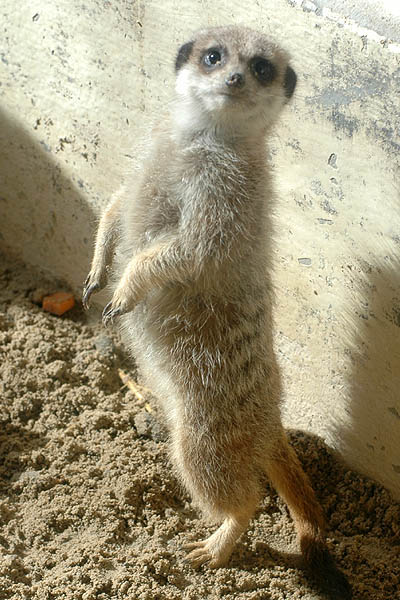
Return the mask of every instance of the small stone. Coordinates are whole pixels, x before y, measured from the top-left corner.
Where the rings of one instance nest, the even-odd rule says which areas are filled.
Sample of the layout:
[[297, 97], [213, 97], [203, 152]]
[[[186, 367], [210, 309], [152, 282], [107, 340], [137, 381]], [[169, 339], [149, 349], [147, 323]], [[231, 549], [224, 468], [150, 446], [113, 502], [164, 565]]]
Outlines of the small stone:
[[48, 296], [43, 297], [42, 308], [44, 310], [58, 316], [62, 315], [73, 307], [75, 304], [74, 296], [68, 292], [64, 292], [60, 291]]
[[134, 420], [134, 424], [138, 435], [144, 437], [152, 439], [157, 442], [166, 441], [167, 437], [165, 430], [163, 428], [153, 415], [144, 410], [135, 416]]
[[12, 477], [12, 482], [18, 481], [26, 483], [28, 483], [37, 479], [40, 477], [41, 473], [40, 471], [32, 470], [26, 470], [26, 471], [14, 473]]
[[329, 156], [328, 160], [328, 164], [333, 168], [337, 169], [337, 155], [334, 153], [333, 153]]
[[310, 0], [304, 0], [302, 4], [302, 8], [307, 12], [314, 12], [314, 14], [317, 10], [317, 6]]
[[134, 424], [137, 432], [139, 436], [151, 438], [151, 425], [152, 417], [149, 412], [143, 411], [135, 416], [134, 420]]
[[107, 429], [113, 426], [113, 419], [111, 413], [99, 410], [94, 410], [90, 418], [91, 424], [96, 430]]
[[111, 338], [104, 334], [99, 334], [101, 335], [96, 336], [93, 341], [97, 351], [102, 355], [108, 356], [114, 353], [114, 346], [113, 342]]
[[61, 379], [65, 373], [67, 369], [67, 365], [66, 365], [65, 361], [60, 360], [56, 360], [47, 365], [47, 372], [50, 377], [57, 379]]

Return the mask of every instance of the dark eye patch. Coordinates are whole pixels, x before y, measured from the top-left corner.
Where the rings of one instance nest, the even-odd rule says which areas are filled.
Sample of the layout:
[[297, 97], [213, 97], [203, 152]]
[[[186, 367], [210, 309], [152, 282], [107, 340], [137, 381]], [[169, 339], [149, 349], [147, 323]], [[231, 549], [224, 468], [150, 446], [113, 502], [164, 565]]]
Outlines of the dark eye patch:
[[259, 83], [266, 84], [272, 82], [276, 75], [276, 69], [272, 62], [262, 57], [256, 57], [251, 60], [250, 66], [254, 76], [261, 82]]
[[188, 60], [191, 54], [194, 43], [195, 42], [191, 41], [186, 43], [179, 48], [175, 63], [175, 70], [178, 71]]
[[293, 94], [296, 86], [297, 80], [297, 76], [294, 70], [289, 66], [288, 66], [286, 70], [284, 80], [284, 85], [285, 95], [289, 100]]

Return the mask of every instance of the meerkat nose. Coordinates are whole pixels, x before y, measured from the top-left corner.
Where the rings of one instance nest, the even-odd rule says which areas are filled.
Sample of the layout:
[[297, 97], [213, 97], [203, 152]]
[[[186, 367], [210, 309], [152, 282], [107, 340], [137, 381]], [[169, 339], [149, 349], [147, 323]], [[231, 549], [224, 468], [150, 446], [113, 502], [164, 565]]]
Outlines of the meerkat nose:
[[239, 88], [243, 86], [245, 82], [244, 75], [238, 72], [233, 72], [235, 73], [231, 73], [226, 79], [225, 82], [227, 86], [232, 87], [237, 87]]

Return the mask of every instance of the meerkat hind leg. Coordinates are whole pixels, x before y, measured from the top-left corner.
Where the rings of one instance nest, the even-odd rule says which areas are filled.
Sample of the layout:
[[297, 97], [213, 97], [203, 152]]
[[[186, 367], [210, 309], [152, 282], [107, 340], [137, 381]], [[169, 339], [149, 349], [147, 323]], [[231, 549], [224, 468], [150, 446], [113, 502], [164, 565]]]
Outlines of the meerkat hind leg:
[[223, 522], [220, 526], [211, 536], [204, 540], [185, 544], [186, 549], [193, 550], [187, 555], [186, 559], [193, 567], [197, 567], [207, 562], [209, 567], [214, 568], [220, 567], [226, 564], [229, 559], [237, 540], [246, 529], [250, 519], [254, 512], [254, 507], [246, 511], [232, 513], [226, 516]]

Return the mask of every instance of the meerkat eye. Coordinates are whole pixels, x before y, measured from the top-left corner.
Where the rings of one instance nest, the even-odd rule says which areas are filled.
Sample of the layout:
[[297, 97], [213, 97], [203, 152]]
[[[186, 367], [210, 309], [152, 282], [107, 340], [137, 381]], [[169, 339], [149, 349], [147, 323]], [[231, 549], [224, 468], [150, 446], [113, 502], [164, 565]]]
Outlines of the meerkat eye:
[[269, 83], [274, 79], [276, 72], [275, 66], [271, 62], [266, 59], [256, 57], [252, 62], [251, 66], [253, 73], [260, 82], [265, 83]]
[[219, 63], [221, 63], [222, 58], [220, 50], [212, 49], [208, 51], [207, 51], [203, 58], [203, 62], [207, 67], [211, 68], [215, 66]]

